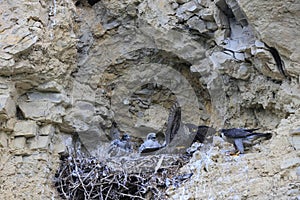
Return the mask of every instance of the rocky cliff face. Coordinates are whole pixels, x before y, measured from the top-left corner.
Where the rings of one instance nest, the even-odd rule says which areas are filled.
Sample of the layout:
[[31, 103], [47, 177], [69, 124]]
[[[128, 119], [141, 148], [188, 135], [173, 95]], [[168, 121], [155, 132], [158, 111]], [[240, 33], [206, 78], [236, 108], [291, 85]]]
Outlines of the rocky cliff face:
[[89, 154], [98, 156], [114, 137], [110, 130], [115, 122], [121, 133], [128, 132], [135, 140], [144, 139], [149, 132], [163, 132], [170, 107], [176, 100], [181, 105], [184, 122], [212, 126], [216, 128], [243, 127], [257, 127], [274, 134], [271, 140], [256, 146], [247, 154], [236, 157], [229, 157], [223, 152], [231, 148], [216, 135], [212, 149], [205, 152], [196, 152], [190, 164], [183, 169], [195, 172], [193, 178], [177, 189], [171, 188], [167, 191], [171, 199], [266, 199], [270, 198], [299, 199], [300, 163], [299, 155], [300, 127], [300, 98], [299, 25], [300, 4], [296, 1], [286, 1], [186, 0], [174, 0], [162, 1], [156, 0], [88, 1], [84, 0], [20, 1], [0, 1], [0, 153], [0, 192], [3, 199], [43, 199], [58, 198], [52, 183], [53, 175], [58, 166], [60, 153], [72, 144], [72, 136], [76, 133]]

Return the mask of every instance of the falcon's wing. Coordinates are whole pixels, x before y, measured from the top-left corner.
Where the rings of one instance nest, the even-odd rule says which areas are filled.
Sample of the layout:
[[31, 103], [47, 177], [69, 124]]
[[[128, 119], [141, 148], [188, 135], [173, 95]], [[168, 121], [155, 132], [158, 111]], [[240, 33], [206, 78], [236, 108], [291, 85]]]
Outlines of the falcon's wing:
[[172, 107], [169, 114], [167, 125], [166, 134], [165, 132], [166, 140], [166, 144], [168, 145], [173, 139], [177, 133], [180, 126], [181, 120], [181, 108], [177, 102], [172, 106]]
[[260, 129], [261, 128], [254, 128], [252, 129], [242, 129], [245, 131], [249, 132], [253, 132]]
[[224, 134], [226, 137], [233, 138], [244, 138], [248, 136], [253, 134], [253, 133], [246, 130], [247, 129], [242, 129], [234, 128], [232, 129], [223, 129], [221, 130]]

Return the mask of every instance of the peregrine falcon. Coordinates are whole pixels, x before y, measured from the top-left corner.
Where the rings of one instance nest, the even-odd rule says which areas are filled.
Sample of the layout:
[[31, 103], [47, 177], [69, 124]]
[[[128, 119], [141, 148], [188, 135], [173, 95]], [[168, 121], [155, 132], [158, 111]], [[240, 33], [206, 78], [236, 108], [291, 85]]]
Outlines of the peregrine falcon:
[[130, 136], [128, 134], [124, 134], [121, 138], [122, 139], [117, 139], [113, 140], [111, 144], [111, 148], [116, 147], [117, 147], [122, 150], [128, 152], [132, 152], [132, 145], [130, 141]]
[[231, 129], [221, 129], [220, 131], [221, 133], [221, 137], [228, 142], [234, 144], [235, 148], [239, 153], [243, 154], [244, 152], [244, 145], [247, 146], [251, 146], [255, 144], [261, 140], [262, 139], [266, 140], [271, 138], [273, 134], [269, 133], [259, 133], [253, 132], [259, 129], [249, 129], [237, 128], [233, 128]]
[[189, 123], [186, 124], [181, 121], [181, 108], [178, 102], [175, 102], [173, 106], [171, 107], [169, 117], [168, 116], [167, 128], [165, 134], [165, 141], [162, 146], [159, 150], [154, 153], [159, 154], [174, 154], [185, 153], [187, 149], [191, 146], [192, 143], [197, 141], [206, 144], [212, 143], [212, 139], [215, 132], [217, 132], [213, 128], [205, 126], [199, 126]]
[[161, 148], [163, 146], [161, 145], [160, 145], [156, 139], [156, 133], [149, 133], [147, 136], [147, 140], [139, 147], [139, 151], [140, 153], [144, 153], [157, 150]]

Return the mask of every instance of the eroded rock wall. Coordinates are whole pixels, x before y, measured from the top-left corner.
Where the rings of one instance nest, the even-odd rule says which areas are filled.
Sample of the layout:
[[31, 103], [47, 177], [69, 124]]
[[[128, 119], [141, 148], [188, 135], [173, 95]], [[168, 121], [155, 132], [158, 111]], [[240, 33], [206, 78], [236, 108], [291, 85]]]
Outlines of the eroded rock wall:
[[1, 1], [0, 11], [1, 15], [0, 26], [0, 72], [1, 78], [0, 101], [1, 109], [0, 146], [1, 150], [0, 165], [1, 199], [50, 199], [56, 197], [56, 193], [53, 187], [53, 175], [59, 164], [59, 153], [65, 151], [63, 136], [58, 128], [63, 122], [67, 107], [72, 106], [67, 92], [70, 88], [71, 72], [76, 69], [77, 46], [77, 37], [74, 33], [76, 29], [74, 22], [75, 5], [72, 1]]
[[[194, 0], [171, 0], [167, 1], [145, 0], [100, 1], [72, 0], [33, 1], [0, 1], [0, 42], [0, 146], [1, 150], [0, 169], [0, 192], [4, 199], [42, 199], [58, 198], [52, 183], [53, 175], [58, 166], [60, 154], [73, 144], [72, 137], [77, 134], [88, 153], [99, 156], [114, 137], [110, 130], [115, 123], [121, 133], [128, 132], [134, 139], [144, 139], [149, 132], [163, 132], [170, 107], [177, 100], [182, 108], [183, 122], [212, 126], [217, 129], [225, 127], [259, 127], [274, 134], [273, 138], [261, 146], [256, 146], [250, 153], [238, 158], [228, 158], [223, 152], [230, 147], [217, 137], [209, 154], [197, 155], [188, 167], [195, 173], [192, 180], [176, 190], [169, 190], [170, 198], [176, 199], [178, 194], [184, 194], [186, 199], [225, 198], [268, 198], [270, 194], [266, 191], [272, 190], [271, 197], [296, 198], [299, 187], [299, 107], [300, 99], [299, 76], [300, 67], [298, 41], [299, 4], [295, 1], [276, 1]], [[207, 168], [203, 171], [202, 166], [207, 156]]]

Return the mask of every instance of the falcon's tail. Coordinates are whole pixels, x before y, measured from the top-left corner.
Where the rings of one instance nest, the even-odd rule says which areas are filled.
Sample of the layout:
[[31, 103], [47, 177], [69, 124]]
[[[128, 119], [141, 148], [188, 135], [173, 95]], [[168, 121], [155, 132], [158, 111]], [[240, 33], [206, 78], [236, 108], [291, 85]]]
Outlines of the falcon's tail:
[[253, 133], [253, 135], [255, 135], [257, 137], [263, 137], [267, 140], [271, 139], [272, 135], [272, 133]]
[[252, 134], [247, 136], [247, 138], [243, 139], [243, 144], [247, 146], [251, 146], [261, 142], [267, 140], [271, 139], [272, 135], [272, 133], [252, 133]]

